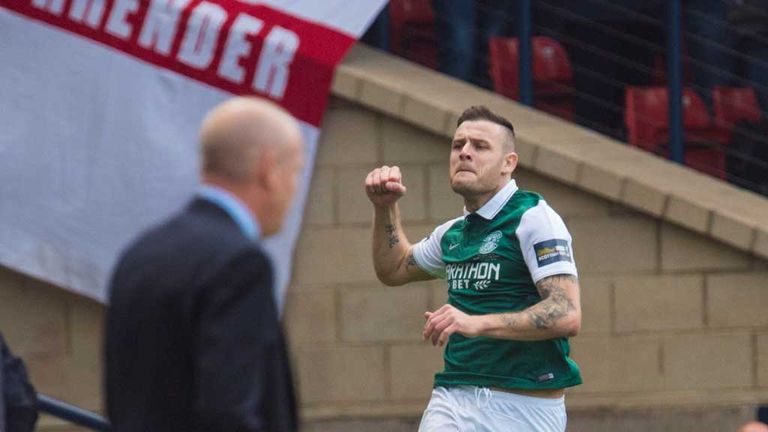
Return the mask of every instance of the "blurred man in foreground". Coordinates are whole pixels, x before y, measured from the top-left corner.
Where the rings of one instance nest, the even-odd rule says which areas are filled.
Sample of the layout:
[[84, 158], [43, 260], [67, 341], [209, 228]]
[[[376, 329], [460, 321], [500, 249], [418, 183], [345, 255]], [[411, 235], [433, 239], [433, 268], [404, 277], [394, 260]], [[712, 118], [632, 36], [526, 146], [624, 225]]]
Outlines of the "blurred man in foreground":
[[303, 161], [303, 145], [299, 128], [291, 116], [271, 102], [242, 97], [229, 100], [213, 109], [204, 120], [200, 134], [203, 184], [195, 197], [179, 214], [139, 236], [123, 253], [112, 277], [106, 335], [106, 391], [108, 415], [115, 431], [296, 431], [297, 420], [291, 372], [275, 302], [271, 264], [260, 245], [260, 238], [279, 231], [296, 190]]

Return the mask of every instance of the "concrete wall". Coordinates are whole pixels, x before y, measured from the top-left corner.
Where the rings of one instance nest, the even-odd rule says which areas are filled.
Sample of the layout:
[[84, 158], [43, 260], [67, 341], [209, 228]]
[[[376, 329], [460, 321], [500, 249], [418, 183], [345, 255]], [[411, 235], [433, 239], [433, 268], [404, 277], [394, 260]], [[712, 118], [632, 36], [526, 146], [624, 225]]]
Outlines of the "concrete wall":
[[[718, 242], [559, 182], [523, 167], [515, 174], [520, 187], [540, 192], [565, 219], [574, 237], [575, 255], [582, 279], [583, 332], [573, 340], [573, 354], [583, 369], [585, 384], [568, 392], [571, 430], [679, 430], [693, 419], [702, 424], [698, 430], [726, 430], [751, 416], [750, 407], [768, 399], [768, 263]], [[401, 202], [409, 239], [417, 240], [442, 221], [460, 214], [462, 203], [447, 187], [448, 139], [336, 98], [326, 116], [304, 227], [298, 247], [286, 318], [307, 431], [412, 430], [429, 395], [433, 373], [441, 367], [441, 351], [420, 341], [423, 311], [442, 306], [447, 294], [440, 281], [390, 288], [376, 281], [371, 262], [370, 227], [372, 211], [362, 188], [365, 173], [379, 164], [400, 164], [409, 193]], [[101, 331], [103, 308], [99, 305], [5, 269], [0, 269], [0, 328], [16, 352], [25, 357], [38, 390], [91, 409], [101, 408]], [[65, 430], [60, 424], [46, 419], [41, 429]]]
[[[103, 306], [93, 301], [67, 292], [59, 288], [29, 278], [6, 268], [0, 267], [0, 329], [14, 353], [25, 361], [34, 386], [41, 392], [91, 410], [101, 410], [101, 387], [102, 365], [101, 361]], [[42, 430], [74, 431], [63, 422], [43, 417], [39, 423]]]

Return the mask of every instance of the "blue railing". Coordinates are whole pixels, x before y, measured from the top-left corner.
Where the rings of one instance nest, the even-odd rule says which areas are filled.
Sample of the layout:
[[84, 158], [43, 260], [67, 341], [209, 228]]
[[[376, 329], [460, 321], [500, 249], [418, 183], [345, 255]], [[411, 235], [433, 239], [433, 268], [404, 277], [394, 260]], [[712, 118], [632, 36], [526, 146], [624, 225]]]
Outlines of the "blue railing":
[[79, 426], [85, 427], [92, 430], [99, 431], [110, 431], [110, 424], [102, 417], [95, 413], [42, 394], [38, 394], [38, 405], [39, 411], [64, 420]]
[[[682, 45], [681, 26], [681, 0], [667, 0], [666, 5], [668, 35], [667, 48], [667, 63], [669, 103], [670, 158], [678, 163], [684, 163], [684, 154], [682, 84], [682, 60], [681, 49]], [[528, 106], [534, 106], [532, 53], [531, 42], [531, 0], [520, 0], [518, 6], [519, 42], [520, 40], [519, 86], [520, 102]]]
[[519, 70], [520, 102], [528, 106], [534, 107], [533, 86], [533, 76], [532, 53], [531, 41], [532, 31], [531, 0], [521, 0], [519, 3], [518, 17], [519, 33], [519, 57], [520, 55]]
[[684, 1], [620, 0], [588, 0], [580, 2], [557, 0], [525, 0], [502, 2], [476, 2], [469, 0], [392, 0], [379, 18], [374, 31], [369, 30], [367, 43], [454, 77], [497, 92], [519, 102], [686, 165], [758, 193], [768, 195], [768, 182], [763, 174], [768, 168], [768, 155], [762, 152], [768, 143], [763, 132], [768, 118], [768, 64], [765, 53], [768, 37], [751, 24], [761, 11], [745, 2], [717, 0]]
[[681, 33], [681, 7], [680, 0], [667, 0], [667, 23], [668, 31], [667, 54], [669, 109], [669, 134], [671, 159], [680, 164], [684, 164], [683, 132], [682, 78]]

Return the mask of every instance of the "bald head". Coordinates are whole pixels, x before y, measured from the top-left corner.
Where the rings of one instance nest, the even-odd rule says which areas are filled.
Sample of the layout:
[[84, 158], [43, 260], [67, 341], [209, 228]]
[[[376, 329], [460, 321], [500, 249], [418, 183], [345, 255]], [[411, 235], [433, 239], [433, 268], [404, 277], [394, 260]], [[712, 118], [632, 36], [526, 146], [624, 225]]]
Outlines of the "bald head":
[[268, 101], [250, 97], [236, 97], [217, 106], [207, 114], [200, 131], [203, 175], [221, 177], [233, 182], [243, 181], [250, 175], [264, 153], [273, 152], [278, 155], [301, 142], [301, 135], [296, 121], [280, 107]]
[[738, 430], [738, 432], [768, 432], [768, 426], [764, 423], [755, 421], [751, 421], [742, 425]]
[[202, 180], [205, 184], [225, 189], [239, 199], [249, 210], [260, 226], [263, 235], [275, 234], [281, 227], [296, 191], [303, 164], [303, 143], [297, 122], [283, 109], [268, 101], [247, 97], [237, 97], [218, 105], [205, 118], [200, 133], [202, 160]]

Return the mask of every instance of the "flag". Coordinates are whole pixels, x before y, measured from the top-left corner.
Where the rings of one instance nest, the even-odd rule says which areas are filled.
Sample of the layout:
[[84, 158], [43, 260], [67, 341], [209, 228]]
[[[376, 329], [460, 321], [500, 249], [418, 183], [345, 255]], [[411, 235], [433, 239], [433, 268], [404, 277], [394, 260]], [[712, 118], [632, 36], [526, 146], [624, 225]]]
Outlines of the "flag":
[[[122, 247], [140, 231], [177, 211], [194, 193], [199, 183], [198, 128], [207, 110], [233, 95], [253, 95], [272, 100], [288, 110], [299, 122], [306, 145], [306, 160], [313, 161], [335, 66], [378, 13], [387, 0], [308, 0], [245, 2], [234, 0], [0, 0], [0, 187], [0, 264], [100, 301], [105, 301], [109, 274]], [[289, 280], [292, 254], [299, 233], [312, 167], [309, 162], [303, 174], [303, 181], [283, 231], [264, 242], [275, 264], [277, 288], [284, 292]]]

